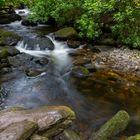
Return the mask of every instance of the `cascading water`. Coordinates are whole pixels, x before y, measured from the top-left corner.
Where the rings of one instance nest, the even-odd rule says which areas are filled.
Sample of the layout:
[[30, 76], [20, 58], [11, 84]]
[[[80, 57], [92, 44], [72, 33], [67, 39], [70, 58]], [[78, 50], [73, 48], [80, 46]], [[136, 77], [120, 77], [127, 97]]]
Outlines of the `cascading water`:
[[68, 51], [70, 50], [67, 45], [66, 42], [62, 42], [56, 41], [53, 37], [49, 36], [47, 36], [53, 43], [55, 47], [54, 50], [47, 50], [49, 49], [42, 50], [40, 49], [40, 45], [38, 44], [36, 44], [35, 48], [33, 50], [29, 49], [28, 48], [28, 44], [24, 43], [24, 41], [19, 42], [16, 47], [21, 53], [25, 53], [36, 57], [47, 57], [49, 56], [54, 57], [56, 63], [58, 67], [62, 68], [68, 65], [70, 65], [70, 57], [68, 55]]
[[[95, 97], [101, 94], [106, 94], [105, 92], [109, 91], [109, 88], [112, 90], [112, 86], [111, 88], [106, 86], [106, 83], [102, 82], [103, 86], [97, 80], [97, 84], [89, 84], [93, 90], [93, 93], [87, 94], [83, 94], [73, 83], [70, 73], [72, 63], [69, 55], [69, 51], [71, 51], [66, 42], [60, 42], [55, 40], [52, 35], [48, 35], [44, 34], [44, 30], [40, 32], [43, 33], [43, 38], [51, 40], [54, 45], [54, 48], [50, 50], [46, 46], [46, 50], [41, 46], [47, 43], [42, 41], [42, 35], [35, 29], [42, 29], [42, 26], [32, 27], [25, 27], [21, 25], [21, 21], [17, 21], [19, 22], [14, 22], [8, 25], [4, 25], [3, 27], [11, 31], [13, 31], [19, 34], [24, 38], [16, 45], [16, 49], [21, 53], [8, 59], [14, 64], [12, 72], [2, 76], [0, 79], [1, 84], [6, 94], [4, 98], [6, 97], [5, 101], [3, 101], [3, 95], [0, 101], [1, 102], [2, 100], [4, 108], [14, 106], [21, 106], [29, 108], [34, 108], [45, 105], [65, 105], [71, 107], [75, 111], [77, 116], [76, 125], [76, 130], [81, 131], [86, 138], [90, 135], [91, 131], [97, 130], [102, 123], [119, 110], [119, 107], [111, 102], [108, 102], [101, 97], [98, 99]], [[38, 76], [31, 77], [25, 74], [27, 70], [43, 70], [41, 74]], [[83, 87], [86, 83], [83, 79]], [[50, 61], [47, 63], [46, 58]], [[43, 24], [43, 30], [45, 27]], [[18, 9], [16, 12], [19, 13]], [[89, 79], [89, 83], [91, 82]], [[95, 95], [93, 98], [93, 94]]]
[[27, 9], [17, 9], [15, 10], [16, 14], [19, 14], [21, 16], [27, 16], [29, 14], [29, 10]]

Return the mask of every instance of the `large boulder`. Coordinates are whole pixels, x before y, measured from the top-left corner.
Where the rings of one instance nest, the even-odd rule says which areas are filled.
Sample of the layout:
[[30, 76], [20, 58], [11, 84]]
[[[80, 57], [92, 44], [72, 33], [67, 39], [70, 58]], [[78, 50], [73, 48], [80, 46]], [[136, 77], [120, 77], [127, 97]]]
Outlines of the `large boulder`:
[[25, 37], [24, 40], [24, 46], [26, 44], [27, 45], [27, 49], [30, 50], [38, 50], [38, 49], [42, 50], [46, 50], [46, 49], [50, 50], [54, 50], [55, 45], [54, 44], [51, 40], [52, 39], [47, 38], [49, 37], [41, 36], [37, 36], [39, 37], [31, 38]]
[[[13, 132], [13, 131], [9, 126], [16, 123], [19, 124], [24, 121], [24, 120], [33, 122], [37, 124], [38, 125], [38, 129], [36, 132], [36, 133], [45, 137], [49, 137], [54, 136], [58, 134], [68, 127], [75, 118], [75, 114], [70, 108], [63, 106], [45, 106], [36, 109], [32, 109], [28, 110], [23, 108], [16, 108], [6, 109], [0, 112], [0, 132], [6, 131], [7, 133], [6, 129], [8, 129], [8, 133]], [[19, 130], [18, 132], [20, 132]]]
[[0, 14], [0, 20], [1, 18], [0, 23], [1, 24], [10, 24], [12, 22], [16, 21], [20, 21], [21, 19], [21, 17], [17, 14], [11, 14], [3, 13], [5, 14]]
[[54, 33], [55, 34], [55, 38], [58, 39], [65, 39], [63, 40], [67, 39], [76, 38], [78, 35], [77, 31], [72, 27], [67, 27], [63, 28], [59, 30]]
[[2, 29], [0, 29], [0, 45], [3, 46], [7, 45], [10, 46], [16, 45], [18, 42], [19, 41], [21, 40], [21, 37], [17, 34], [13, 32]]
[[21, 23], [22, 25], [27, 26], [37, 26], [37, 23], [27, 19], [23, 19]]
[[0, 140], [25, 140], [31, 136], [33, 132], [35, 132], [36, 129], [37, 131], [38, 125], [36, 123], [28, 121], [24, 120], [26, 121], [19, 122], [21, 123], [18, 122], [11, 124], [3, 131], [0, 133]]

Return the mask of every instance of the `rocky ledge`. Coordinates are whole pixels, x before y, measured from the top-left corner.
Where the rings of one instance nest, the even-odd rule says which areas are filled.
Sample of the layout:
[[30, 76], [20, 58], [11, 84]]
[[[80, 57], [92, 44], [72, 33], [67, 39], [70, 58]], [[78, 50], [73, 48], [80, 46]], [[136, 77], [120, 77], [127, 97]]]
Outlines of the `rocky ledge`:
[[72, 122], [75, 118], [75, 114], [70, 108], [63, 106], [45, 106], [37, 109], [32, 109], [28, 110], [24, 108], [18, 107], [7, 109], [4, 110], [0, 112], [0, 140], [24, 140], [28, 139], [35, 140], [47, 140], [47, 139], [57, 135], [63, 131], [68, 127], [69, 127]]

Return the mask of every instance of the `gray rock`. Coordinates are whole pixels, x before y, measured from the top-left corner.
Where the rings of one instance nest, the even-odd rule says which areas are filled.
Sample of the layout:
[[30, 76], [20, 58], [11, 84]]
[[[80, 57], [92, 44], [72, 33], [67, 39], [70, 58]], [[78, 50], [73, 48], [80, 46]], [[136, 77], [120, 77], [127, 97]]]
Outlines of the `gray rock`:
[[31, 140], [48, 140], [48, 138], [35, 134], [31, 137]]
[[[53, 131], [54, 130], [59, 130], [59, 131], [60, 132], [64, 130], [66, 126], [68, 126], [75, 118], [75, 114], [70, 108], [63, 106], [45, 106], [43, 107], [42, 107], [35, 109], [26, 110], [22, 109], [20, 111], [19, 107], [18, 109], [12, 109], [4, 110], [0, 112], [0, 132], [1, 132], [7, 128], [10, 125], [14, 123], [21, 122], [25, 120], [34, 122], [38, 124], [38, 132], [45, 132], [46, 135], [48, 131], [51, 135], [55, 135], [58, 131]], [[60, 127], [60, 130], [59, 129]]]
[[36, 123], [28, 121], [25, 120], [25, 121], [13, 123], [8, 126], [5, 130], [0, 133], [0, 140], [25, 140], [31, 136], [36, 129], [37, 131], [38, 125]]

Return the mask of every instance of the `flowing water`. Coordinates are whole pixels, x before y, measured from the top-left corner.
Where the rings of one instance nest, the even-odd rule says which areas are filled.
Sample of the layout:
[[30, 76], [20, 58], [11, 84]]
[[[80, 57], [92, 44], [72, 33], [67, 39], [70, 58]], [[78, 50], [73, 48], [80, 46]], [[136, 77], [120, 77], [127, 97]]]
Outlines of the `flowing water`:
[[[77, 118], [73, 127], [73, 129], [77, 130], [82, 135], [86, 138], [94, 131], [98, 129], [102, 124], [119, 110], [125, 108], [126, 106], [99, 98], [95, 98], [92, 93], [88, 94], [84, 94], [74, 83], [71, 77], [69, 72], [71, 68], [72, 64], [71, 62], [71, 58], [68, 54], [71, 49], [68, 47], [66, 42], [61, 42], [54, 40], [53, 36], [52, 34], [48, 34], [49, 30], [44, 31], [44, 29], [48, 29], [50, 27], [46, 26], [30, 27], [25, 27], [21, 25], [21, 22], [15, 22], [8, 25], [4, 25], [4, 27], [19, 34], [23, 37], [23, 40], [18, 43], [15, 47], [23, 54], [23, 56], [20, 61], [24, 60], [26, 64], [24, 64], [37, 69], [43, 66], [39, 66], [33, 63], [33, 64], [27, 61], [33, 59], [38, 59], [47, 58], [49, 61], [49, 63], [43, 72], [39, 75], [34, 77], [30, 77], [26, 76], [25, 72], [19, 69], [15, 69], [13, 72], [2, 76], [0, 82], [7, 93], [5, 100], [2, 105], [6, 108], [6, 107], [17, 106], [21, 106], [29, 108], [34, 108], [45, 105], [66, 105], [72, 108], [76, 112]], [[32, 41], [32, 39], [36, 39], [42, 32], [45, 36], [52, 40], [55, 46], [55, 50], [47, 50], [49, 49], [41, 50], [41, 43], [35, 44], [32, 50], [29, 45]], [[95, 84], [93, 91], [94, 94], [98, 94], [101, 92], [107, 92], [103, 89], [98, 91]], [[138, 126], [133, 124], [126, 133], [133, 129], [133, 125], [136, 127]], [[106, 89], [108, 90], [109, 88], [107, 85]], [[136, 131], [134, 129], [131, 134]], [[51, 28], [50, 31], [54, 31]], [[26, 40], [28, 37], [28, 41]]]

